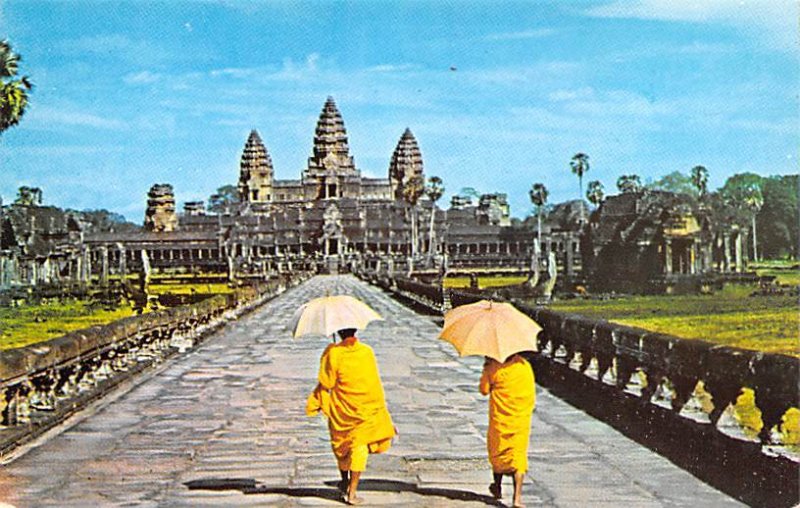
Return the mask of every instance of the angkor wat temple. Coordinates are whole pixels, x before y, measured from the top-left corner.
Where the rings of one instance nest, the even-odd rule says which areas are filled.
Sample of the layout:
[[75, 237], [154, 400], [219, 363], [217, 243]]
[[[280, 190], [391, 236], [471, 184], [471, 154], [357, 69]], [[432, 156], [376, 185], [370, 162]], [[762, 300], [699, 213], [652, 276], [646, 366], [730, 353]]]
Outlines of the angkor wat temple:
[[[267, 147], [256, 130], [251, 131], [242, 151], [238, 182], [239, 200], [218, 213], [207, 213], [202, 202], [187, 202], [181, 214], [177, 210], [172, 185], [154, 184], [148, 193], [144, 227], [138, 232], [100, 232], [83, 230], [79, 222], [51, 207], [13, 205], [2, 207], [0, 249], [0, 287], [97, 281], [104, 284], [111, 276], [146, 271], [227, 274], [230, 279], [258, 278], [299, 269], [333, 272], [360, 269], [442, 274], [479, 268], [525, 272], [531, 267], [537, 230], [526, 223], [512, 224], [505, 194], [486, 194], [475, 202], [457, 195], [445, 211], [413, 187], [425, 181], [423, 159], [417, 141], [409, 128], [403, 132], [389, 161], [385, 179], [364, 177], [349, 150], [347, 134], [341, 114], [332, 98], [326, 99], [314, 133], [312, 153], [297, 180], [277, 180]], [[645, 285], [649, 280], [714, 272], [743, 270], [743, 231], [734, 225], [720, 227], [703, 218], [705, 212], [665, 193], [644, 192], [610, 197], [591, 215], [581, 200], [555, 205], [542, 226], [542, 245], [537, 250], [539, 267], [554, 257], [563, 283], [627, 289], [633, 284], [616, 284], [625, 280]]]

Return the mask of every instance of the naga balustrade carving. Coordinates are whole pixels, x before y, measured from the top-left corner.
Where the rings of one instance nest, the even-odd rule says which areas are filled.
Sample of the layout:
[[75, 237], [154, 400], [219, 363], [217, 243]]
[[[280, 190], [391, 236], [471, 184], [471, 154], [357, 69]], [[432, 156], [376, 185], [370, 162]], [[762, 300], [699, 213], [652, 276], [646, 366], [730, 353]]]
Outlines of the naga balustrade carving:
[[[96, 390], [104, 381], [117, 379], [161, 361], [171, 354], [190, 348], [204, 331], [249, 309], [308, 278], [311, 274], [299, 273], [293, 276], [241, 288], [227, 295], [216, 296], [189, 306], [170, 308], [151, 313], [128, 317], [108, 324], [75, 331], [54, 339], [25, 347], [0, 352], [0, 428], [17, 426], [31, 421], [33, 414], [57, 411], [61, 407], [68, 407], [78, 395]], [[181, 338], [185, 343], [175, 343]]]
[[[787, 411], [792, 408], [800, 408], [800, 358], [717, 345], [701, 340], [690, 340], [576, 315], [556, 312], [543, 307], [530, 307], [518, 301], [511, 300], [516, 307], [544, 327], [538, 338], [540, 359], [557, 363], [584, 374], [588, 378], [638, 398], [641, 404], [664, 405], [678, 417], [696, 395], [700, 383], [710, 396], [713, 407], [706, 417], [716, 430], [721, 416], [747, 387], [755, 391], [755, 405], [761, 413], [763, 426], [758, 435], [761, 445], [775, 444], [778, 435], [774, 432], [780, 426]], [[387, 280], [367, 275], [367, 280], [407, 298], [409, 292], [417, 293], [416, 303], [427, 304], [432, 309], [441, 308], [442, 294], [439, 287], [396, 278]], [[475, 302], [488, 296], [480, 292], [449, 289], [449, 298], [453, 307]]]
[[443, 302], [443, 293], [441, 287], [418, 282], [412, 279], [404, 278], [395, 278], [394, 283], [395, 291], [405, 297], [427, 308], [434, 309], [441, 312]]

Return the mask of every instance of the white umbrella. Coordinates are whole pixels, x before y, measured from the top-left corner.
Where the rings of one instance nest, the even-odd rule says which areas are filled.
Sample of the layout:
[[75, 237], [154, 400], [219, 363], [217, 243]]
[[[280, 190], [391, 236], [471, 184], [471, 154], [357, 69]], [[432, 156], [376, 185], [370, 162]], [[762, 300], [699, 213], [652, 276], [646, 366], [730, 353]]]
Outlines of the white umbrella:
[[291, 324], [294, 338], [306, 335], [323, 335], [328, 336], [342, 329], [364, 329], [371, 321], [384, 320], [381, 316], [369, 306], [357, 299], [348, 295], [336, 295], [316, 298], [303, 305], [294, 313]]

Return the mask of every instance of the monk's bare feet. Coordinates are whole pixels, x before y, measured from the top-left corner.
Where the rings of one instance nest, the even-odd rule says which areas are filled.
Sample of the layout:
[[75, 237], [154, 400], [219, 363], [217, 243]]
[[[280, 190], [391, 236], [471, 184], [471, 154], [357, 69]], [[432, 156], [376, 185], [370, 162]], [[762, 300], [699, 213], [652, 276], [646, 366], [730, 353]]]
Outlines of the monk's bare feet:
[[351, 496], [346, 494], [345, 499], [346, 504], [351, 505], [360, 505], [364, 503], [364, 499], [356, 496], [355, 495]]
[[489, 491], [494, 498], [498, 500], [503, 498], [502, 497], [501, 485], [500, 485], [496, 483], [490, 483], [489, 486]]

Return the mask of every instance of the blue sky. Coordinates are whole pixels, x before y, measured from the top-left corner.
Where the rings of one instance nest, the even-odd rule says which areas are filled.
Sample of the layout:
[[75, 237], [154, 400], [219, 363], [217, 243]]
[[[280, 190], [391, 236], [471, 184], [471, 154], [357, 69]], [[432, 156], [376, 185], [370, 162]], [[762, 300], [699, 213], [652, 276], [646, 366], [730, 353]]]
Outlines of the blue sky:
[[530, 212], [527, 191], [534, 182], [546, 183], [552, 203], [578, 197], [578, 180], [569, 171], [569, 158], [578, 151], [589, 154], [592, 166], [584, 181], [599, 179], [612, 194], [619, 174], [637, 173], [644, 181], [702, 164], [709, 168], [714, 189], [733, 173], [785, 174], [798, 172], [798, 3], [780, 0], [648, 0], [581, 2], [236, 2], [232, 1], [114, 2], [0, 1], [0, 38], [8, 37], [24, 59], [20, 69], [35, 82], [30, 108], [20, 125], [0, 135], [0, 193], [7, 203], [21, 184], [42, 187], [46, 203], [71, 208], [107, 208], [141, 223], [148, 189], [153, 183], [172, 183], [178, 202], [207, 198], [220, 185], [237, 182], [239, 157], [250, 128], [258, 129], [274, 161], [277, 179], [298, 178], [311, 152], [315, 123], [327, 95], [334, 96], [342, 112], [356, 164], [368, 176], [386, 176], [390, 156], [405, 127], [410, 127], [419, 141], [427, 174], [444, 178], [447, 199], [462, 187], [507, 193], [516, 217]]

